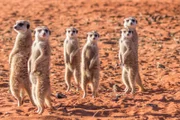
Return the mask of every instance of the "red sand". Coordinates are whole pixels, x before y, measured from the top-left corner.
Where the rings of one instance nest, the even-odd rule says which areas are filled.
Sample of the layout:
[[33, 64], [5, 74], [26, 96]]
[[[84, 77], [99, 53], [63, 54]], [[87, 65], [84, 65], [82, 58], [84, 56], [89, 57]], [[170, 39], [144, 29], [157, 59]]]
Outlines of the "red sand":
[[[165, 2], [160, 2], [161, 0], [152, 0], [147, 2], [143, 0], [100, 0], [95, 2], [95, 0], [78, 0], [74, 1], [68, 0], [53, 0], [49, 1], [43, 0], [29, 0], [25, 2], [24, 0], [18, 0], [14, 1], [10, 0], [1, 0], [0, 5], [1, 10], [0, 15], [0, 57], [1, 55], [0, 64], [0, 119], [15, 120], [22, 120], [31, 119], [35, 120], [39, 119], [43, 120], [72, 119], [84, 119], [88, 120], [95, 119], [128, 119], [126, 120], [133, 119], [150, 119], [154, 120], [158, 119], [162, 120], [167, 119], [176, 119], [180, 117], [180, 33], [180, 3], [176, 0], [163, 0]], [[17, 102], [8, 91], [9, 72], [8, 57], [13, 46], [16, 34], [12, 27], [17, 19], [25, 19], [30, 21], [32, 29], [40, 25], [46, 25], [52, 30], [51, 43], [52, 49], [51, 72], [50, 76], [53, 95], [59, 92], [63, 93], [68, 97], [63, 99], [58, 99], [52, 96], [53, 101], [53, 105], [57, 110], [50, 112], [47, 108], [42, 115], [37, 115], [35, 112], [37, 108], [31, 105], [27, 96], [24, 105], [17, 108]], [[99, 41], [101, 66], [101, 74], [99, 92], [99, 96], [93, 100], [90, 91], [86, 99], [82, 99], [82, 91], [76, 92], [74, 88], [70, 92], [65, 93], [66, 87], [64, 80], [63, 41], [65, 37], [65, 28], [70, 26], [75, 26], [79, 31], [79, 39], [82, 47], [86, 40], [86, 32], [93, 30], [97, 30], [100, 34], [101, 37]], [[139, 35], [139, 57], [140, 73], [147, 92], [141, 93], [137, 92], [134, 98], [130, 95], [123, 96], [116, 102], [111, 100], [115, 97], [112, 88], [113, 84], [117, 84], [120, 88], [119, 94], [123, 92], [124, 86], [121, 80], [121, 69], [116, 66], [118, 59], [118, 40], [120, 36], [119, 32], [122, 27], [123, 19], [130, 16], [135, 16], [138, 20], [138, 26], [137, 30]], [[165, 69], [156, 67], [158, 62], [164, 65]]]

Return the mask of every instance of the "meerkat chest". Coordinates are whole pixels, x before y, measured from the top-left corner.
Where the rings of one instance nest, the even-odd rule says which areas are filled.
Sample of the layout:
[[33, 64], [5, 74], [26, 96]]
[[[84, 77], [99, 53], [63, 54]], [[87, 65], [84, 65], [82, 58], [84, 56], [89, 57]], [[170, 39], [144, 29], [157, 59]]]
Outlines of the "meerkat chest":
[[96, 53], [96, 47], [94, 46], [88, 46], [86, 52], [85, 56], [87, 57], [85, 58], [92, 59], [93, 57]]
[[75, 50], [77, 46], [76, 45], [74, 40], [67, 40], [66, 43], [66, 52], [69, 54], [73, 53], [71, 52]]
[[39, 47], [38, 43], [34, 43], [32, 49], [32, 55], [33, 59], [36, 59], [40, 54]]
[[127, 49], [127, 47], [130, 48], [131, 46], [130, 47], [131, 43], [130, 44], [131, 41], [130, 40], [122, 39], [120, 41], [120, 45], [121, 53], [125, 53]]

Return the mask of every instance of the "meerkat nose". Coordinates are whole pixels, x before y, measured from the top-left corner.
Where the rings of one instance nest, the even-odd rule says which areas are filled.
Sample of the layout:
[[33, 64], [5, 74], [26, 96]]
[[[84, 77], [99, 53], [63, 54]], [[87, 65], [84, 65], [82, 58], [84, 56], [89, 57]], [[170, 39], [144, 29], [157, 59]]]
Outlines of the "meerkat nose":
[[131, 25], [133, 25], [133, 22], [131, 22]]
[[46, 33], [43, 33], [43, 37], [47, 36], [46, 35]]
[[17, 29], [17, 26], [14, 26], [14, 29]]

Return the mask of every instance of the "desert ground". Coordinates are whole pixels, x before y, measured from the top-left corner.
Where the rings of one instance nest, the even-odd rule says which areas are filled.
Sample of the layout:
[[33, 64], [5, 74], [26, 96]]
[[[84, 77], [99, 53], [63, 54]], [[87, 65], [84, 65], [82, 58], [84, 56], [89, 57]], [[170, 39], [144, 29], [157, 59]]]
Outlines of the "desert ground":
[[[0, 7], [1, 9], [0, 16], [0, 119], [9, 120], [59, 120], [84, 119], [88, 120], [97, 119], [107, 119], [111, 120], [115, 119], [122, 120], [165, 120], [180, 119], [180, 13], [180, 4], [179, 0], [94, 0], [48, 0], [30, 0], [26, 1], [22, 0], [0, 0]], [[52, 103], [56, 110], [45, 109], [45, 112], [41, 115], [36, 114], [35, 112], [37, 108], [31, 104], [28, 97], [25, 98], [25, 102], [21, 107], [17, 107], [17, 100], [9, 93], [9, 71], [8, 56], [13, 47], [15, 39], [17, 33], [12, 28], [15, 23], [15, 21], [21, 19], [30, 20], [32, 30], [37, 26], [44, 25], [48, 26], [52, 32], [50, 40], [52, 54], [51, 55], [51, 71], [50, 78], [52, 93]], [[97, 98], [92, 98], [91, 91], [88, 89], [88, 95], [84, 100], [82, 97], [82, 91], [76, 92], [74, 85], [70, 92], [66, 92], [66, 86], [64, 80], [64, 74], [65, 70], [63, 52], [63, 42], [65, 38], [65, 29], [70, 26], [75, 26], [79, 31], [78, 36], [81, 49], [86, 41], [86, 33], [93, 30], [99, 31], [100, 37], [98, 42], [101, 64], [99, 93]], [[133, 16], [137, 18], [138, 22], [137, 30], [139, 37], [139, 65], [141, 77], [146, 90], [146, 92], [136, 92], [135, 96], [128, 94], [115, 99], [116, 93], [113, 92], [113, 84], [119, 86], [117, 94], [122, 94], [125, 87], [121, 80], [121, 68], [119, 67], [118, 52], [119, 48], [118, 43], [120, 36], [120, 30], [123, 26], [123, 19], [130, 16]], [[62, 93], [67, 97], [60, 99], [56, 98], [56, 93]], [[72, 78], [72, 84], [74, 84], [74, 80]]]

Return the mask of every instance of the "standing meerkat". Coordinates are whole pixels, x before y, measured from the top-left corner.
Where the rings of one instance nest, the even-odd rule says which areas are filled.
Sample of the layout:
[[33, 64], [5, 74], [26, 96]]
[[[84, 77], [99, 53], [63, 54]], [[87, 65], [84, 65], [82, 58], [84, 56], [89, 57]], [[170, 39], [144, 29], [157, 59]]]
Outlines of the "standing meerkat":
[[14, 46], [9, 56], [10, 72], [10, 90], [12, 94], [18, 101], [18, 106], [21, 106], [23, 102], [24, 96], [24, 91], [26, 91], [30, 98], [30, 101], [34, 104], [32, 99], [30, 87], [31, 87], [31, 85], [28, 75], [27, 63], [30, 55], [31, 47], [32, 43], [32, 39], [30, 27], [30, 23], [28, 21], [22, 20], [18, 20], [20, 21], [16, 21], [16, 23], [13, 28], [19, 34], [17, 34]]
[[128, 28], [125, 28], [121, 30], [121, 37], [119, 43], [120, 41], [120, 46], [119, 57], [121, 61], [122, 65], [122, 80], [126, 87], [125, 89], [125, 93], [127, 93], [131, 88], [131, 93], [134, 94], [135, 92], [135, 81], [136, 77], [138, 74], [138, 62], [136, 58], [137, 56], [137, 54], [134, 42], [133, 41], [133, 33], [134, 31]]
[[37, 112], [38, 114], [42, 114], [44, 110], [44, 107], [45, 103], [48, 107], [52, 108], [50, 96], [51, 95], [50, 84], [50, 80], [49, 76], [50, 70], [49, 68], [50, 64], [50, 46], [49, 41], [50, 31], [47, 27], [43, 26], [42, 26], [35, 28], [35, 40], [32, 46], [31, 56], [28, 62], [28, 71], [30, 74], [30, 78], [32, 85], [32, 91], [33, 99], [35, 103], [38, 108]]
[[[137, 53], [137, 58], [136, 58], [138, 62], [138, 35], [136, 29], [137, 24], [137, 20], [133, 17], [127, 17], [129, 18], [125, 18], [124, 21], [124, 26], [125, 28], [129, 28], [133, 30], [134, 31], [133, 34], [133, 41], [135, 45], [135, 49]], [[136, 81], [140, 89], [140, 91], [145, 91], [144, 87], [143, 86], [142, 81], [138, 70], [138, 74], [136, 78]]]
[[79, 42], [77, 38], [77, 36], [78, 30], [75, 28], [71, 27], [66, 29], [66, 39], [64, 41], [64, 54], [65, 70], [65, 82], [67, 86], [67, 91], [69, 91], [71, 87], [71, 81], [70, 83], [72, 75], [74, 76], [75, 82], [77, 85], [77, 90], [79, 90], [80, 80], [80, 57]]
[[83, 98], [87, 97], [86, 96], [86, 90], [87, 84], [90, 84], [91, 86], [93, 97], [96, 97], [97, 95], [99, 83], [99, 75], [100, 69], [99, 56], [99, 52], [97, 42], [99, 38], [99, 34], [95, 31], [91, 31], [93, 32], [89, 32], [87, 37], [87, 41], [83, 48], [82, 52], [81, 63], [82, 61], [81, 68], [81, 85], [83, 92]]

